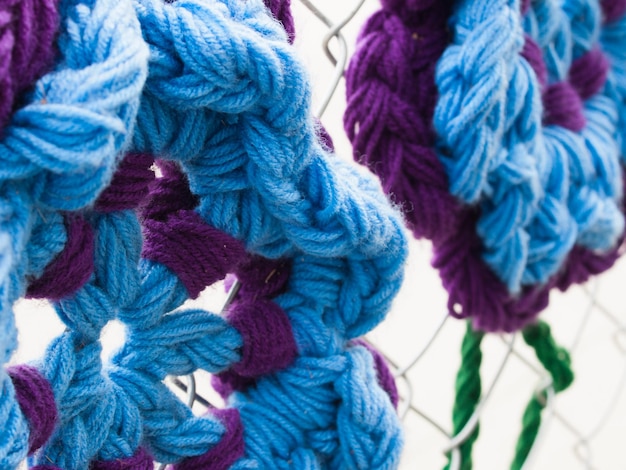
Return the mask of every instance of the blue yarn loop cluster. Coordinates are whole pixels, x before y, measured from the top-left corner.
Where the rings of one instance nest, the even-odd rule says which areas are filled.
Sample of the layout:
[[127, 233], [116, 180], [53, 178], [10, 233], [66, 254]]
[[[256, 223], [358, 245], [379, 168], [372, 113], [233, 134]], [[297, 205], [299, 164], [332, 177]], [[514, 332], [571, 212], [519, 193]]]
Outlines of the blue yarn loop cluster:
[[[248, 251], [271, 258], [289, 257], [294, 260], [286, 293], [275, 300], [290, 318], [300, 356], [289, 369], [259, 379], [253, 389], [233, 394], [228, 405], [239, 409], [243, 425], [246, 455], [234, 468], [371, 468], [395, 468], [402, 443], [398, 419], [388, 398], [376, 383], [371, 355], [361, 347], [347, 347], [348, 340], [364, 334], [383, 319], [401, 283], [406, 247], [400, 216], [391, 209], [376, 180], [329, 154], [318, 142], [310, 106], [310, 89], [306, 74], [287, 41], [286, 35], [259, 1], [180, 2], [165, 4], [159, 0], [142, 0], [135, 2], [145, 37], [151, 51], [150, 75], [145, 88], [134, 139], [135, 149], [178, 162], [187, 176], [191, 190], [198, 198], [197, 213], [209, 224], [242, 241]], [[173, 462], [208, 450], [215, 444], [217, 423], [208, 418], [196, 422], [187, 418], [174, 429], [163, 429], [162, 419], [144, 433], [148, 447], [160, 461]], [[211, 373], [226, 369], [232, 357], [217, 364], [202, 366]], [[138, 370], [131, 360], [119, 373]], [[158, 415], [162, 417], [170, 403], [162, 403]], [[228, 348], [239, 347], [234, 336]], [[152, 283], [148, 292], [162, 291]], [[222, 340], [213, 342], [223, 351]]]
[[[353, 342], [383, 320], [400, 286], [407, 249], [401, 216], [389, 203], [373, 176], [334, 156], [318, 140], [310, 103], [311, 92], [308, 77], [281, 27], [260, 0], [178, 0], [60, 0], [63, 22], [58, 43], [60, 58], [55, 69], [39, 81], [26, 106], [16, 112], [0, 143], [0, 157], [7, 162], [0, 171], [0, 202], [7, 217], [0, 218], [0, 274], [2, 299], [0, 345], [5, 364], [18, 343], [10, 305], [25, 294], [27, 279], [38, 278], [68, 243], [64, 216], [78, 210], [94, 232], [94, 273], [78, 291], [54, 304], [67, 329], [49, 345], [37, 368], [50, 384], [60, 417], [50, 441], [30, 458], [29, 464], [72, 470], [88, 469], [95, 461], [117, 462], [147, 452], [159, 462], [176, 464], [211, 452], [227, 435], [225, 424], [210, 414], [198, 417], [163, 383], [167, 375], [188, 375], [199, 369], [215, 374], [228, 370], [242, 360], [243, 336], [222, 316], [182, 305], [191, 295], [175, 271], [154, 260], [142, 258], [142, 224], [137, 209], [102, 211], [92, 204], [111, 179], [117, 164], [128, 151], [174, 162], [183, 171], [197, 203], [195, 211], [205, 223], [239, 240], [250, 254], [290, 260], [291, 272], [285, 291], [273, 299], [289, 319], [299, 355], [289, 367], [257, 378], [255, 386], [233, 394], [225, 405], [238, 411], [243, 427], [245, 452], [230, 468], [327, 468], [396, 469], [402, 445], [401, 427], [393, 405], [378, 381], [371, 352]], [[11, 381], [2, 369], [0, 404], [0, 468], [16, 469], [28, 451], [29, 425], [16, 401]], [[125, 342], [108, 363], [102, 364], [100, 337], [105, 326], [115, 318], [126, 326]]]
[[[609, 59], [611, 63], [611, 73], [608, 77], [606, 91], [606, 96], [612, 100], [617, 106], [618, 117], [620, 125], [626, 121], [626, 85], [626, 48], [622, 47], [626, 39], [626, 17], [623, 16], [617, 20], [604, 25], [599, 34], [599, 38], [602, 50]], [[620, 160], [623, 165], [626, 164], [626, 140], [621, 133], [618, 133], [618, 138], [620, 154]]]
[[[622, 50], [619, 44], [622, 21], [604, 25], [598, 0], [534, 1], [523, 15], [519, 0], [460, 0], [449, 23], [455, 37], [438, 64], [436, 80], [440, 95], [433, 121], [438, 135], [438, 151], [448, 173], [452, 193], [465, 203], [478, 206], [481, 212], [477, 230], [484, 244], [484, 259], [514, 294], [524, 287], [544, 283], [559, 270], [575, 243], [599, 253], [613, 248], [624, 231], [624, 218], [619, 209], [622, 193], [620, 158], [624, 155], [621, 129], [624, 124], [624, 90]], [[526, 37], [540, 46], [547, 71], [547, 86], [568, 80], [573, 61], [598, 47], [612, 60], [607, 82], [601, 90], [583, 102], [584, 126], [579, 132], [543, 121], [549, 110], [542, 103], [542, 86], [535, 71], [522, 55]]]
[[[5, 365], [16, 348], [17, 336], [12, 309], [13, 303], [25, 293], [27, 278], [40, 276], [46, 266], [64, 247], [67, 237], [62, 214], [83, 209], [91, 204], [109, 182], [121, 153], [126, 149], [133, 129], [141, 93], [147, 74], [147, 49], [140, 39], [140, 28], [129, 0], [61, 0], [58, 5], [61, 18], [57, 62], [53, 70], [39, 79], [31, 93], [23, 99], [24, 104], [15, 112], [0, 141], [0, 318], [0, 363]], [[55, 393], [59, 408], [67, 412], [67, 418], [81, 412], [81, 393], [97, 382], [88, 377], [95, 359], [93, 347], [87, 347], [82, 354], [66, 345], [78, 333], [67, 333], [51, 346], [40, 368], [47, 376]], [[16, 469], [28, 451], [29, 426], [15, 398], [12, 382], [2, 367], [0, 371], [0, 469]], [[93, 422], [89, 429], [78, 429], [69, 446], [78, 454], [82, 453], [76, 441], [85, 438], [87, 443], [93, 438], [88, 434], [96, 427]], [[81, 306], [83, 316], [92, 316], [95, 301]], [[80, 329], [80, 321], [72, 322], [72, 328]], [[74, 301], [77, 310], [81, 301]]]

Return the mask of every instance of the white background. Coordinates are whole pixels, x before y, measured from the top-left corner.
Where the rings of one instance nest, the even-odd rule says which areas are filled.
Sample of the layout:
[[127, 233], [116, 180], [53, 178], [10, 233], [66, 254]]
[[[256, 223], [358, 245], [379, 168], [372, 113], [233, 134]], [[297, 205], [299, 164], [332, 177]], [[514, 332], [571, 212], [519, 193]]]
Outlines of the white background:
[[[576, 380], [571, 389], [558, 396], [555, 409], [581, 437], [592, 435], [590, 441], [593, 466], [586, 466], [573, 449], [579, 438], [558, 419], [550, 420], [529, 468], [550, 470], [591, 468], [614, 470], [626, 468], [626, 456], [623, 445], [626, 434], [626, 402], [620, 394], [626, 363], [626, 335], [620, 336], [626, 316], [623, 298], [626, 263], [621, 262], [599, 282], [586, 285], [587, 292], [596, 290], [597, 305], [592, 305], [589, 294], [582, 288], [574, 288], [566, 295], [553, 292], [550, 308], [543, 316], [552, 326], [558, 342], [567, 346], [573, 344], [579, 330], [582, 335], [573, 356]], [[430, 266], [430, 248], [427, 242], [412, 242], [404, 288], [395, 303], [386, 323], [371, 334], [370, 339], [397, 364], [404, 365], [426, 345], [445, 313], [446, 295], [436, 274]], [[516, 357], [510, 357], [481, 418], [480, 436], [474, 451], [474, 469], [507, 469], [512, 457], [524, 407], [541, 380]], [[455, 374], [460, 360], [460, 346], [465, 324], [450, 318], [428, 351], [407, 375], [413, 389], [413, 405], [450, 433]], [[334, 70], [320, 47], [326, 28], [297, 0], [293, 0], [298, 38], [296, 44], [311, 73], [315, 86], [315, 100], [318, 104], [327, 91]], [[42, 355], [49, 340], [64, 328], [44, 302], [21, 301], [16, 310], [21, 345], [12, 362], [32, 361]], [[442, 451], [449, 440], [416, 412], [410, 412], [405, 420], [406, 444], [402, 469], [439, 469], [445, 464]], [[338, 154], [347, 159], [351, 159], [351, 152], [342, 128], [341, 117], [345, 104], [345, 90], [341, 82], [323, 119], [335, 142]], [[483, 390], [487, 388], [507, 350], [503, 338], [493, 335], [484, 341]], [[377, 0], [367, 0], [355, 19], [342, 31], [352, 51], [359, 26], [377, 7]], [[314, 0], [315, 4], [336, 23], [357, 2], [345, 0]], [[123, 339], [123, 327], [112, 322], [104, 332], [105, 358]], [[207, 288], [199, 303], [217, 312], [224, 296], [221, 287]], [[515, 349], [537, 364], [518, 337]], [[199, 383], [201, 393], [211, 396], [206, 379], [201, 377]], [[400, 389], [406, 395], [406, 384], [400, 379]], [[603, 308], [615, 317], [614, 322], [603, 312]], [[598, 432], [594, 433], [597, 423], [603, 424]], [[590, 307], [591, 315], [584, 316]]]

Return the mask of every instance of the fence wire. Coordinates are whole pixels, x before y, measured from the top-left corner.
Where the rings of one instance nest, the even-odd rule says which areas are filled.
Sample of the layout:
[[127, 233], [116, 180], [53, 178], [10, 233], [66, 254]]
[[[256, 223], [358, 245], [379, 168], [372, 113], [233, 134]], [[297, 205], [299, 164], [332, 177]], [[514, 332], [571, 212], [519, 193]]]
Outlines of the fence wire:
[[[401, 470], [444, 468], [448, 451], [452, 456], [451, 470], [460, 467], [459, 447], [480, 422], [481, 433], [474, 454], [475, 469], [486, 470], [507, 468], [521, 424], [521, 414], [531, 394], [546, 391], [547, 401], [539, 436], [523, 468], [538, 470], [559, 468], [595, 470], [614, 470], [626, 468], [622, 442], [626, 432], [626, 402], [622, 399], [626, 381], [626, 311], [622, 299], [622, 280], [626, 278], [626, 262], [620, 262], [609, 272], [583, 286], [573, 288], [566, 294], [552, 293], [550, 308], [542, 315], [552, 328], [559, 343], [568, 347], [577, 377], [572, 388], [556, 397], [546, 373], [527, 347], [513, 335], [488, 335], [483, 346], [484, 361], [481, 375], [486, 391], [472, 418], [457, 435], [452, 435], [451, 419], [455, 376], [459, 365], [463, 323], [447, 316], [445, 294], [437, 274], [430, 266], [430, 244], [423, 241], [412, 241], [405, 284], [386, 322], [366, 338], [381, 351], [391, 366], [398, 383], [401, 400], [398, 411], [405, 425], [405, 448]], [[378, 0], [292, 0], [298, 36], [296, 45], [312, 73], [316, 113], [330, 133], [340, 156], [350, 158], [351, 152], [341, 124], [345, 100], [343, 75], [361, 25], [379, 6]], [[42, 302], [20, 301], [17, 316], [22, 345], [12, 362], [21, 362], [40, 357], [44, 347], [62, 328], [51, 308]], [[167, 378], [171, 388], [199, 414], [213, 406], [222, 406], [221, 398], [211, 390], [209, 375], [200, 371], [195, 376]], [[212, 286], [193, 304], [214, 310], [229, 301], [221, 286]], [[121, 325], [109, 325], [103, 339], [105, 356], [123, 341], [124, 333]]]
[[[476, 452], [475, 469], [501, 469], [513, 451], [514, 439], [521, 426], [521, 414], [530, 392], [547, 397], [540, 433], [524, 465], [524, 469], [572, 468], [608, 470], [626, 468], [626, 459], [621, 451], [620, 437], [626, 432], [626, 414], [621, 400], [626, 382], [626, 314], [620, 304], [620, 279], [626, 265], [620, 263], [606, 275], [608, 289], [601, 289], [601, 280], [596, 279], [583, 286], [572, 288], [566, 295], [552, 294], [552, 306], [544, 314], [558, 338], [569, 337], [569, 343], [561, 341], [570, 350], [575, 371], [578, 362], [592, 363], [595, 374], [581, 372], [571, 390], [556, 398], [549, 376], [516, 335], [490, 335], [484, 353], [488, 365], [481, 374], [487, 386], [475, 413], [464, 428], [456, 435], [451, 434], [452, 380], [458, 366], [460, 345], [460, 322], [445, 314], [445, 294], [428, 262], [429, 246], [428, 242], [413, 242], [406, 283], [386, 324], [374, 331], [367, 339], [382, 352], [393, 369], [400, 390], [401, 400], [398, 411], [406, 426], [406, 451], [400, 468], [441, 468], [445, 463], [445, 454], [452, 453], [451, 470], [460, 468], [459, 446], [469, 437], [480, 421], [482, 434]], [[341, 126], [341, 117], [345, 104], [343, 77], [360, 26], [378, 6], [378, 0], [294, 0], [294, 13], [298, 35], [297, 47], [312, 71], [315, 90], [316, 113], [335, 141], [339, 156], [350, 158], [350, 150]], [[196, 387], [196, 379], [192, 376], [182, 380], [174, 377], [171, 384], [200, 412], [220, 400], [207, 387]], [[434, 385], [438, 393], [422, 394], [423, 390], [439, 382], [449, 385], [447, 389]], [[208, 376], [202, 382], [208, 384]]]

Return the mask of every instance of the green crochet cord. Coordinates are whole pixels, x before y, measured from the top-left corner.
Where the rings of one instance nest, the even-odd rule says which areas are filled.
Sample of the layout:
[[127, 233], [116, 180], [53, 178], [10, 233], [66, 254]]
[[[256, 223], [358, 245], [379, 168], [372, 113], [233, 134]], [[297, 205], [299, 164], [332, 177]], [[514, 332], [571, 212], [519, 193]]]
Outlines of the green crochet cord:
[[[465, 426], [473, 414], [480, 400], [481, 390], [480, 368], [482, 359], [481, 343], [485, 333], [473, 330], [470, 322], [467, 322], [467, 330], [462, 342], [461, 353], [462, 358], [460, 368], [456, 378], [455, 386], [456, 392], [453, 413], [453, 425], [454, 435], [458, 434]], [[479, 434], [479, 425], [459, 447], [461, 455], [461, 470], [472, 470], [472, 458], [471, 454], [473, 445]], [[444, 470], [449, 470], [451, 462], [451, 454], [448, 454], [449, 460]]]
[[[559, 393], [569, 387], [573, 381], [574, 375], [571, 369], [571, 360], [567, 351], [556, 344], [551, 334], [549, 326], [542, 321], [537, 324], [529, 326], [523, 330], [523, 336], [526, 343], [534, 349], [538, 359], [551, 376], [555, 393]], [[522, 430], [516, 446], [516, 450], [511, 470], [517, 470], [521, 469], [534, 443], [539, 431], [541, 422], [541, 413], [547, 402], [547, 395], [544, 389], [539, 395], [535, 394], [526, 407], [522, 421]]]
[[[482, 354], [480, 348], [484, 333], [475, 331], [468, 321], [467, 330], [461, 347], [462, 359], [455, 385], [456, 393], [453, 411], [453, 427], [455, 435], [459, 433], [471, 418], [480, 401], [481, 390], [480, 369]], [[545, 368], [552, 378], [552, 385], [556, 393], [565, 389], [572, 383], [574, 376], [570, 366], [571, 362], [568, 352], [556, 344], [551, 334], [550, 327], [544, 322], [540, 321], [527, 327], [522, 332], [525, 342], [533, 348], [539, 361]], [[527, 406], [523, 416], [523, 424], [511, 469], [519, 470], [527, 458], [539, 432], [541, 421], [541, 412], [546, 407], [547, 393], [543, 391], [538, 395], [534, 395]], [[478, 437], [479, 429], [478, 424], [474, 430], [459, 448], [461, 459], [460, 470], [472, 470], [472, 447]], [[444, 470], [450, 470], [451, 454], [448, 454], [448, 463]]]

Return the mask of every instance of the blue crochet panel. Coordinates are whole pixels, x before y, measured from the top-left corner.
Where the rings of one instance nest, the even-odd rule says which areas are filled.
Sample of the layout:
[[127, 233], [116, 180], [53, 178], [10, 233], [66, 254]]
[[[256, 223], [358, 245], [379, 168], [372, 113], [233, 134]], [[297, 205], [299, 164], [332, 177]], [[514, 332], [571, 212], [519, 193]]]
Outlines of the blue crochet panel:
[[436, 80], [440, 95], [434, 121], [438, 137], [438, 151], [449, 175], [451, 192], [466, 204], [481, 208], [477, 230], [483, 242], [485, 260], [514, 294], [526, 286], [544, 283], [560, 269], [574, 243], [600, 253], [615, 246], [624, 229], [624, 218], [619, 208], [622, 195], [621, 169], [624, 83], [623, 65], [613, 66], [624, 52], [612, 39], [621, 40], [612, 30], [624, 27], [610, 22], [604, 25], [599, 0], [537, 0], [530, 3], [508, 0], [459, 1], [450, 22], [453, 39], [438, 65]]

